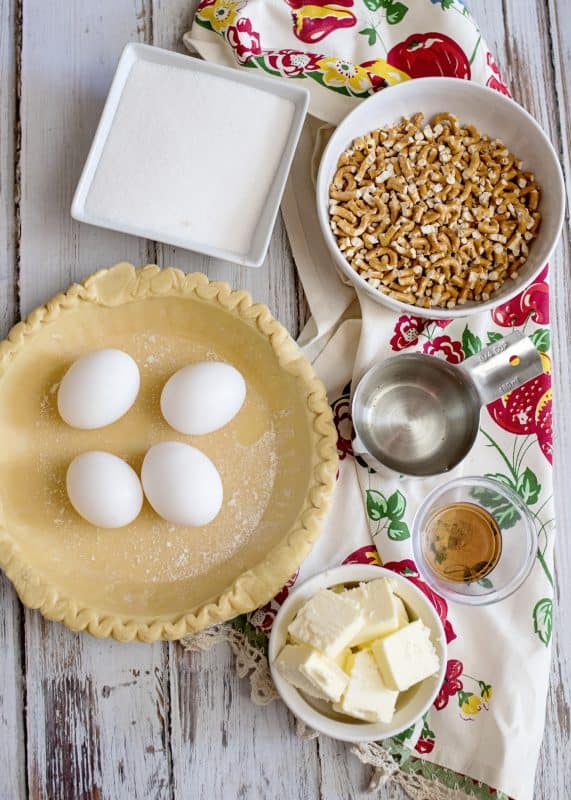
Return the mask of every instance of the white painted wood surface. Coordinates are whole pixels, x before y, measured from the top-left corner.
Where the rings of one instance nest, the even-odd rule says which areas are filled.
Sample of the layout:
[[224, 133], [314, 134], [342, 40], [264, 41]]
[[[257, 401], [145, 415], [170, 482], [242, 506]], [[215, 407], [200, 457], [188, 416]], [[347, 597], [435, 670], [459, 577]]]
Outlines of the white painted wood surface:
[[[327, 740], [303, 742], [296, 738], [289, 713], [278, 703], [262, 709], [251, 705], [247, 686], [234, 675], [229, 652], [225, 648], [192, 656], [176, 645], [123, 645], [76, 635], [21, 608], [8, 582], [0, 575], [0, 800], [76, 800], [155, 798], [221, 800], [233, 798], [299, 800], [365, 797], [366, 772], [344, 746]], [[282, 224], [278, 223], [264, 268], [257, 270], [238, 268], [174, 248], [72, 223], [67, 211], [120, 51], [126, 41], [143, 41], [182, 51], [180, 36], [189, 27], [195, 0], [0, 0], [0, 335], [14, 320], [74, 280], [121, 259], [199, 270], [246, 288], [270, 307], [295, 335], [307, 312]], [[563, 800], [571, 796], [570, 706], [571, 702], [571, 632], [564, 613], [571, 607], [571, 549], [564, 503], [571, 466], [571, 372], [568, 367], [571, 320], [571, 282], [569, 278], [569, 240], [567, 235], [553, 259], [552, 315], [556, 371], [556, 482], [559, 531], [556, 548], [557, 599], [559, 604], [545, 738], [536, 781], [536, 800]], [[516, 95], [545, 126], [561, 154], [569, 189], [571, 185], [569, 158], [571, 98], [571, 4], [566, 0], [482, 0], [473, 10]], [[384, 800], [402, 800], [403, 794], [387, 787], [378, 795]]]

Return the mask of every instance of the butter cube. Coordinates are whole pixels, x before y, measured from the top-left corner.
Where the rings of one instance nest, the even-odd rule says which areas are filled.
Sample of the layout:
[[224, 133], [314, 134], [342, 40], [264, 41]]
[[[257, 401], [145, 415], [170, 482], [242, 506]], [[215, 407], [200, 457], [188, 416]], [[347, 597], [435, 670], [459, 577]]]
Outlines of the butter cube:
[[352, 656], [352, 652], [350, 648], [344, 648], [334, 659], [335, 663], [344, 670], [347, 671], [346, 667], [348, 661]]
[[341, 701], [333, 705], [334, 710], [352, 717], [370, 722], [382, 722], [389, 723], [393, 718], [398, 692], [387, 688], [383, 681], [371, 652], [365, 649], [354, 654], [349, 673], [349, 683]]
[[398, 627], [399, 629], [409, 624], [410, 621], [408, 615], [405, 605], [401, 598], [395, 595], [395, 600], [397, 607]]
[[331, 658], [338, 656], [349, 644], [362, 628], [364, 621], [362, 612], [344, 599], [344, 595], [338, 594], [327, 589], [322, 589], [307, 602], [300, 610], [288, 628], [288, 633], [296, 643], [305, 644], [318, 650]]
[[435, 649], [430, 639], [430, 631], [421, 620], [417, 620], [373, 643], [371, 649], [384, 682], [391, 689], [403, 691], [435, 673], [439, 667], [439, 659]]
[[333, 660], [313, 649], [304, 645], [286, 645], [279, 654], [275, 662], [276, 667], [286, 680], [309, 695], [313, 697], [335, 702], [339, 700], [349, 681], [348, 676]]
[[382, 578], [363, 583], [357, 588], [349, 590], [344, 594], [344, 598], [362, 611], [364, 618], [364, 624], [350, 642], [350, 646], [357, 646], [362, 643], [371, 641], [399, 629], [399, 607], [397, 603], [397, 599], [393, 593], [391, 582], [385, 578]]

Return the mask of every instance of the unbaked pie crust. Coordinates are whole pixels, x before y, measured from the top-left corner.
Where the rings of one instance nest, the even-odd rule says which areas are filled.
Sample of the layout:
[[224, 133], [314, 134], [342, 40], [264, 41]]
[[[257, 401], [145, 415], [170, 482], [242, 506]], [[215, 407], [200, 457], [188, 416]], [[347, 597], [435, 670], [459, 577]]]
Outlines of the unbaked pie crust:
[[[0, 349], [0, 562], [24, 604], [73, 629], [124, 641], [174, 639], [252, 610], [268, 601], [297, 569], [314, 544], [336, 479], [336, 436], [324, 387], [285, 329], [271, 315], [266, 306], [254, 304], [246, 291], [232, 291], [224, 282], [209, 282], [206, 276], [148, 265], [140, 270], [124, 262], [70, 287], [13, 328]], [[223, 508], [217, 518], [203, 529], [173, 526], [156, 515], [146, 501], [141, 515], [129, 526], [116, 530], [97, 529], [78, 517], [65, 493], [65, 471], [73, 457], [84, 450], [105, 449], [127, 460], [138, 472], [146, 450], [155, 442], [173, 439], [197, 445], [214, 461], [222, 476], [225, 493]], [[135, 404], [124, 417], [99, 431], [72, 430], [57, 415], [57, 385], [70, 364], [82, 354], [103, 347], [119, 347], [134, 356], [141, 372], [141, 390]], [[160, 415], [159, 395], [166, 379], [184, 364], [203, 359], [220, 359], [234, 364], [246, 377], [248, 396], [239, 414], [223, 429], [204, 436], [183, 436], [170, 429]]]

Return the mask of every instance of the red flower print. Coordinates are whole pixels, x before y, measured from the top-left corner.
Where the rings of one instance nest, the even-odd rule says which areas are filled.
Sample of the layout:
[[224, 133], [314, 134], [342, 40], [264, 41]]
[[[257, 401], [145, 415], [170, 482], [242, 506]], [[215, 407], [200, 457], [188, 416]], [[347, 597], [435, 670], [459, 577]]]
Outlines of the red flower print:
[[491, 52], [488, 51], [486, 58], [487, 63], [493, 74], [488, 79], [486, 85], [491, 88], [496, 90], [511, 98], [511, 94], [502, 76], [498, 66], [493, 57]]
[[353, 27], [356, 23], [356, 16], [347, 9], [353, 6], [354, 0], [335, 0], [331, 3], [326, 0], [284, 0], [292, 8], [293, 26], [293, 32], [297, 38], [306, 43], [315, 43], [322, 40], [339, 29]]
[[374, 69], [368, 69], [378, 64], [378, 58], [360, 63], [359, 66], [366, 70], [372, 86], [372, 91], [377, 91], [383, 88], [387, 88], [389, 85], [388, 81]]
[[415, 746], [415, 749], [418, 753], [423, 754], [430, 753], [434, 749], [435, 743], [435, 739], [425, 738], [421, 736], [418, 740]]
[[353, 455], [352, 442], [353, 434], [353, 430], [351, 414], [351, 404], [349, 394], [344, 394], [332, 404], [333, 418], [337, 433], [337, 449], [340, 460], [344, 460], [347, 455]]
[[443, 335], [426, 342], [423, 347], [423, 352], [430, 355], [433, 355], [453, 364], [457, 364], [463, 361], [464, 355], [461, 343], [457, 341], [453, 341], [449, 336]]
[[243, 17], [238, 19], [236, 25], [229, 27], [227, 31], [227, 39], [234, 51], [238, 62], [242, 64], [250, 60], [253, 56], [260, 55], [262, 51], [260, 43], [260, 34], [252, 30], [252, 22], [248, 19]]
[[552, 459], [552, 397], [550, 369], [551, 365], [549, 357], [546, 353], [541, 353], [541, 357], [544, 367], [544, 372], [536, 378], [521, 386], [487, 406], [488, 411], [493, 420], [502, 428], [509, 432], [522, 435], [536, 434], [540, 448], [547, 460], [551, 463]]
[[440, 320], [435, 320], [435, 324], [439, 327], [443, 329], [447, 327], [454, 320], [450, 319], [438, 319]]
[[415, 746], [415, 749], [418, 753], [423, 754], [430, 753], [434, 749], [435, 743], [435, 733], [430, 729], [426, 714], [423, 719], [423, 727], [419, 738]]
[[415, 316], [403, 315], [397, 321], [394, 330], [394, 334], [390, 341], [391, 348], [396, 351], [401, 350], [416, 344], [420, 335], [428, 323], [428, 321]]
[[463, 683], [459, 678], [463, 671], [463, 663], [456, 659], [450, 659], [447, 663], [445, 676], [440, 690], [434, 702], [434, 706], [437, 710], [441, 710], [447, 706], [449, 699], [463, 689]]
[[492, 312], [492, 318], [494, 322], [502, 327], [522, 326], [530, 315], [533, 322], [540, 325], [549, 323], [549, 289], [546, 280], [549, 268], [547, 264], [535, 281], [531, 284], [520, 294], [506, 302], [497, 306]]
[[287, 49], [276, 51], [268, 51], [266, 54], [266, 60], [270, 67], [286, 77], [293, 77], [301, 75], [307, 72], [314, 71], [319, 69], [317, 62], [325, 56], [317, 54]]
[[415, 563], [410, 559], [405, 559], [398, 562], [387, 562], [384, 567], [404, 576], [426, 595], [436, 610], [440, 618], [444, 628], [446, 639], [448, 643], [454, 640], [457, 636], [451, 624], [447, 619], [448, 607], [446, 600], [436, 593], [425, 583], [421, 580]]
[[381, 566], [381, 561], [377, 550], [374, 545], [367, 545], [354, 551], [345, 558], [342, 563], [345, 564], [372, 564]]
[[287, 597], [297, 578], [299, 573], [299, 568], [274, 598], [265, 605], [251, 613], [249, 616], [250, 623], [255, 627], [265, 632], [269, 632], [279, 609]]
[[456, 77], [464, 79], [471, 79], [471, 70], [469, 60], [460, 46], [451, 38], [441, 33], [435, 32], [415, 33], [393, 47], [387, 54], [387, 62], [406, 73], [413, 78], [421, 77], [438, 76]]

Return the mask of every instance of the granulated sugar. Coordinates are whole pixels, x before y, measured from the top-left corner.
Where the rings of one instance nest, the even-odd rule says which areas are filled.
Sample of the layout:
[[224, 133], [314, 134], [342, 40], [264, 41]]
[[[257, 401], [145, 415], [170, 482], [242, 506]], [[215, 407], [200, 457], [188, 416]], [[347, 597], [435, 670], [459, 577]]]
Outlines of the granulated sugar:
[[86, 201], [86, 212], [101, 221], [143, 227], [175, 237], [190, 238], [199, 243], [244, 254], [248, 251], [284, 149], [294, 115], [294, 104], [290, 100], [262, 90], [216, 76], [142, 60], [134, 63], [125, 85], [119, 105]]

